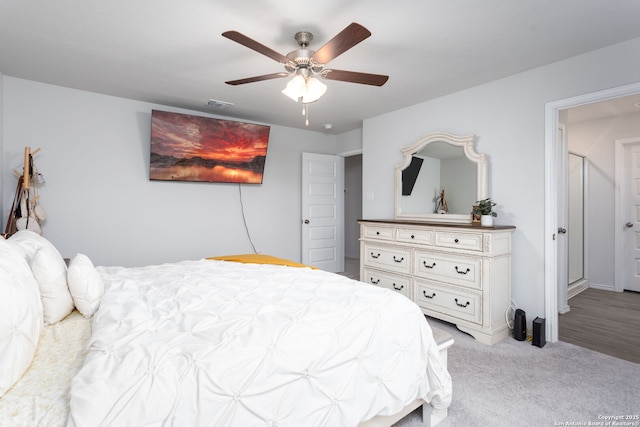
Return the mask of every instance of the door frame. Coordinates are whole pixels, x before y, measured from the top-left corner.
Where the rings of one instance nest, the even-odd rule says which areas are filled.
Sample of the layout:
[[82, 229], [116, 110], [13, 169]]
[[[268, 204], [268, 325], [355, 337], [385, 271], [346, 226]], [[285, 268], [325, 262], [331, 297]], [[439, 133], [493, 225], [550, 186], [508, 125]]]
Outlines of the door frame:
[[626, 147], [636, 144], [640, 144], [640, 137], [635, 137], [615, 140], [615, 193], [614, 214], [615, 218], [614, 253], [615, 266], [614, 275], [614, 290], [620, 293], [624, 291], [623, 275], [623, 271], [624, 251], [624, 238], [623, 234], [624, 212], [624, 204], [622, 183], [625, 182], [624, 171], [624, 152]]
[[603, 101], [633, 94], [640, 93], [640, 83], [632, 84], [555, 101], [545, 103], [545, 194], [544, 241], [545, 269], [544, 273], [545, 281], [545, 298], [546, 336], [550, 342], [556, 342], [558, 338], [558, 279], [557, 275], [558, 261], [558, 254], [556, 240], [556, 236], [558, 225], [557, 199], [558, 183], [557, 171], [558, 161], [556, 153], [557, 144], [556, 137], [559, 120], [559, 111], [565, 109], [595, 102]]

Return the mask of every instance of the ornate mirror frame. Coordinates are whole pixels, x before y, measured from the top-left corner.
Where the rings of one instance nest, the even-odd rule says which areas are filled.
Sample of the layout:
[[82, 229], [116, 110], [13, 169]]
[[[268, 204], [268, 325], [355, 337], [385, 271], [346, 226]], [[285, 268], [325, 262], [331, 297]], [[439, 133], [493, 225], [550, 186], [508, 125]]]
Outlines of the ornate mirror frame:
[[395, 218], [401, 220], [413, 220], [435, 222], [462, 223], [471, 223], [471, 210], [472, 206], [469, 206], [469, 214], [448, 214], [426, 213], [403, 213], [401, 208], [402, 186], [402, 172], [411, 162], [412, 156], [423, 149], [429, 144], [435, 142], [444, 142], [457, 147], [462, 147], [466, 158], [472, 162], [476, 163], [477, 173], [477, 200], [481, 200], [488, 197], [488, 162], [486, 156], [477, 152], [475, 148], [475, 143], [477, 139], [476, 135], [460, 136], [447, 133], [438, 132], [428, 134], [420, 139], [410, 146], [404, 147], [401, 151], [403, 158], [402, 162], [396, 166], [395, 175]]

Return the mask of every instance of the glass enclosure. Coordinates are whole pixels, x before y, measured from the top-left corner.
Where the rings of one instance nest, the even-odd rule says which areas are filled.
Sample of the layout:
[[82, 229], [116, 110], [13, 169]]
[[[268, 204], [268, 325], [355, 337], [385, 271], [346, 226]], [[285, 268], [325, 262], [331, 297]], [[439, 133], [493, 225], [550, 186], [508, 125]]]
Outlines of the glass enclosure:
[[573, 153], [569, 153], [568, 160], [569, 174], [568, 179], [569, 187], [568, 198], [569, 196], [568, 213], [568, 284], [569, 286], [584, 278], [584, 234], [585, 220], [584, 216], [585, 210], [585, 157]]

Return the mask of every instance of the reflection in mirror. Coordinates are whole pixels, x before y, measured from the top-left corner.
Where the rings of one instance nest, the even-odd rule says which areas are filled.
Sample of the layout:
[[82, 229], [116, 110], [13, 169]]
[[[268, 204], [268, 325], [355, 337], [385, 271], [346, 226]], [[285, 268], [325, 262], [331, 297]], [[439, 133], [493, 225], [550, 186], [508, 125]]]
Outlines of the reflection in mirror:
[[403, 149], [403, 162], [396, 167], [396, 219], [406, 219], [466, 223], [471, 222], [470, 212], [476, 201], [487, 197], [487, 164], [485, 156], [477, 153], [474, 146], [475, 136], [460, 137], [444, 133], [434, 133], [426, 136], [414, 144]]
[[[470, 212], [471, 206], [477, 201], [476, 196], [476, 165], [465, 158], [463, 147], [457, 147], [441, 141], [432, 143], [413, 155], [410, 165], [402, 173], [402, 187], [401, 208], [404, 213], [441, 213], [462, 214]], [[440, 196], [444, 190], [444, 197]]]

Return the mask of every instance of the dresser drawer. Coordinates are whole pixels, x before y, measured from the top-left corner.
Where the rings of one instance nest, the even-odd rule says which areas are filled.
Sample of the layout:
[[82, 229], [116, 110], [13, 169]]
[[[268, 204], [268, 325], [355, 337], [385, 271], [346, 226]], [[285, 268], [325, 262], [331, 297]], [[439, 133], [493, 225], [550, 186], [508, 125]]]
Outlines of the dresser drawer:
[[395, 227], [389, 227], [374, 225], [362, 225], [362, 236], [360, 237], [367, 238], [387, 240], [394, 240], [394, 233]]
[[412, 299], [411, 285], [411, 281], [409, 277], [399, 276], [371, 269], [365, 268], [364, 271], [363, 281], [367, 283], [393, 290], [404, 295], [408, 298]]
[[436, 252], [416, 251], [414, 271], [414, 275], [420, 277], [444, 282], [475, 289], [482, 289], [481, 274], [481, 267], [482, 263], [481, 258], [469, 256], [468, 257], [446, 254], [439, 254]]
[[410, 274], [410, 261], [411, 253], [409, 249], [390, 246], [370, 244], [371, 243], [365, 243], [363, 257], [364, 255], [364, 265], [367, 266], [377, 267], [381, 269], [394, 271], [406, 274]]
[[412, 243], [416, 244], [429, 245], [433, 245], [433, 239], [432, 234], [434, 233], [430, 230], [419, 229], [403, 228], [397, 228], [396, 233], [396, 240], [400, 242]]
[[479, 292], [470, 291], [449, 287], [444, 287], [434, 283], [416, 281], [417, 291], [417, 304], [425, 309], [451, 316], [478, 324], [482, 324], [482, 296]]
[[479, 251], [483, 251], [483, 235], [476, 233], [461, 233], [443, 232], [435, 231], [435, 246], [441, 247], [461, 249]]

